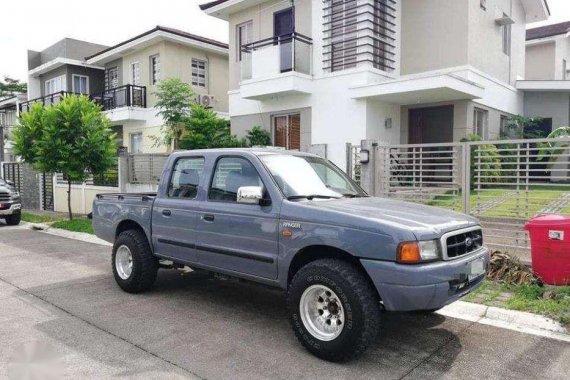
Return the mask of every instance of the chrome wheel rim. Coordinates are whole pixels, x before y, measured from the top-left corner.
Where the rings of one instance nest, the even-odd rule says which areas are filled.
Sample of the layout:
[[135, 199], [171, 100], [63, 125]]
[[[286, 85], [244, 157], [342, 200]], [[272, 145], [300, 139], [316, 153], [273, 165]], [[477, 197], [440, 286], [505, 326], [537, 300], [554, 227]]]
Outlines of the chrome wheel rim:
[[130, 250], [127, 246], [123, 245], [117, 249], [115, 257], [115, 265], [117, 273], [121, 279], [126, 280], [129, 278], [132, 272], [133, 262], [132, 255]]
[[314, 337], [322, 341], [331, 341], [337, 338], [342, 332], [344, 327], [345, 319], [344, 309], [342, 303], [336, 293], [329, 288], [323, 285], [312, 285], [303, 292], [300, 302], [300, 313], [303, 324], [309, 333]]

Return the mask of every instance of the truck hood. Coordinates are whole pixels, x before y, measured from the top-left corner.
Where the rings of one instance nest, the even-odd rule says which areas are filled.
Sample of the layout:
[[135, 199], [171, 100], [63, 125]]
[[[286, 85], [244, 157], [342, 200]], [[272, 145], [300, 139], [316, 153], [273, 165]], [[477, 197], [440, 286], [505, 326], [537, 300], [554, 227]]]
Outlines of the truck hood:
[[319, 209], [366, 219], [375, 224], [387, 225], [412, 231], [419, 240], [438, 238], [446, 232], [480, 224], [477, 219], [467, 215], [440, 208], [414, 203], [375, 197], [366, 197], [364, 198], [346, 198], [335, 200], [329, 200], [306, 202]]

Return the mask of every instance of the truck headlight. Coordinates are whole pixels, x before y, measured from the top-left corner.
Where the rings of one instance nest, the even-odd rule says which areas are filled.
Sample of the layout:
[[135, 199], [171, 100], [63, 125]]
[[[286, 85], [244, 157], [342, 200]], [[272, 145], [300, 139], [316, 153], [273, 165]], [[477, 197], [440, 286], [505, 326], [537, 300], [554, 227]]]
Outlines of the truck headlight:
[[397, 262], [405, 264], [414, 264], [423, 262], [432, 261], [440, 259], [441, 255], [438, 240], [429, 240], [431, 241], [405, 242], [400, 244], [398, 249]]

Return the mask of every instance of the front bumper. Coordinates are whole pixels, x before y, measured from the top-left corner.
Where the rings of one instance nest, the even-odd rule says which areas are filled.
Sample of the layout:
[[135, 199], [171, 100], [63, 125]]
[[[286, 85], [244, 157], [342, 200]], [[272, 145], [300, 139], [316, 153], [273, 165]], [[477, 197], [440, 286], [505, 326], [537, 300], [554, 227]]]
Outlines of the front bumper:
[[8, 216], [20, 213], [21, 211], [21, 203], [19, 202], [0, 202], [1, 205], [2, 203], [2, 207], [0, 207], [0, 217], [3, 216]]
[[457, 259], [417, 265], [404, 265], [392, 262], [369, 260], [360, 260], [372, 280], [383, 302], [385, 309], [389, 311], [406, 311], [438, 309], [461, 298], [480, 286], [486, 275], [469, 280], [468, 274], [471, 262], [480, 258], [484, 259], [484, 267], [488, 270], [489, 260], [489, 250], [485, 247], [477, 251]]

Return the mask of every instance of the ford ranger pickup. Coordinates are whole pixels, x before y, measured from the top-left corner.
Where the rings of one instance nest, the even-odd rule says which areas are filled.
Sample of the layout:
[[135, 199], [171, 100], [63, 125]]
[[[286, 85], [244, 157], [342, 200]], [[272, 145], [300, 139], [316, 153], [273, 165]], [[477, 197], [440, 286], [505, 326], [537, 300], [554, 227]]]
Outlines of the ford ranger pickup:
[[114, 244], [112, 251], [112, 268], [115, 280], [124, 291], [135, 293], [149, 290], [155, 281], [159, 268], [189, 268], [208, 271], [223, 276], [245, 279], [281, 288], [286, 291], [288, 311], [294, 332], [305, 348], [320, 358], [333, 361], [345, 361], [360, 355], [374, 340], [380, 328], [382, 311], [408, 311], [431, 312], [459, 299], [478, 287], [485, 277], [489, 261], [489, 251], [484, 245], [481, 225], [475, 218], [439, 208], [369, 196], [346, 174], [329, 161], [312, 154], [282, 150], [253, 148], [182, 151], [169, 155], [156, 193], [99, 194], [93, 203], [93, 225], [97, 236]]

